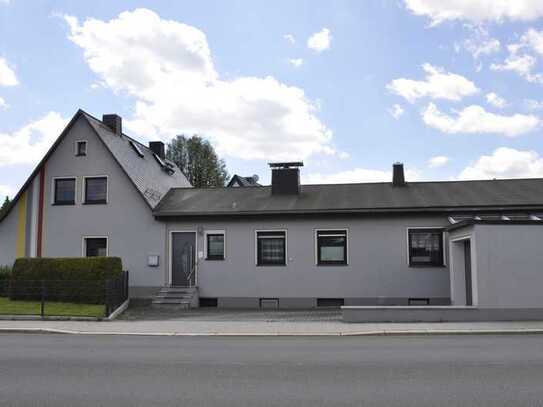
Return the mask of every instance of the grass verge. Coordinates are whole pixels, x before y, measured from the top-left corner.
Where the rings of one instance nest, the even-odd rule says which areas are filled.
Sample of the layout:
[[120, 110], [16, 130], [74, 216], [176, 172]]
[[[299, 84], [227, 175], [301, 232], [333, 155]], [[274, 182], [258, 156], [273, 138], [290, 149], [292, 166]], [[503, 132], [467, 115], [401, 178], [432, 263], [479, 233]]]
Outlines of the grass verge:
[[[82, 304], [63, 302], [45, 302], [44, 312], [46, 316], [77, 316], [100, 317], [104, 317], [105, 309], [105, 305], [87, 304]], [[40, 315], [41, 309], [41, 305], [39, 301], [21, 301], [19, 300], [13, 301], [5, 297], [0, 297], [0, 315]]]

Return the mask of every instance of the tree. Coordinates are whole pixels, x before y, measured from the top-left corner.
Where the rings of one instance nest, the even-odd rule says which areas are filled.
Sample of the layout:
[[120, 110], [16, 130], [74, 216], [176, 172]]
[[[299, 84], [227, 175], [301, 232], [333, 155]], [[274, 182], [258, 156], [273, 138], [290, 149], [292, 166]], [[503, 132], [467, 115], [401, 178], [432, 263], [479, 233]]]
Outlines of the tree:
[[183, 135], [177, 135], [167, 146], [167, 158], [174, 162], [183, 172], [194, 187], [223, 187], [229, 177], [224, 160], [218, 157], [212, 145], [206, 140], [195, 134], [190, 138]]
[[10, 204], [11, 201], [10, 201], [8, 196], [6, 196], [4, 202], [0, 208], [0, 218], [2, 217], [4, 213], [7, 209]]

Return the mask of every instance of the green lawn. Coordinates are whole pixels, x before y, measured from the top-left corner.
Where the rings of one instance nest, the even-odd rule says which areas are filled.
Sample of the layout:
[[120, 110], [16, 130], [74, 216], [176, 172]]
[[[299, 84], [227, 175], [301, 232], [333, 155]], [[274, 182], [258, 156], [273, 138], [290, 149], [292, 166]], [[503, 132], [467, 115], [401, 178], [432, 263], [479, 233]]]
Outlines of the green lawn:
[[[50, 316], [79, 316], [102, 317], [104, 316], [105, 309], [104, 305], [88, 304], [81, 304], [62, 302], [46, 302], [44, 307], [45, 315]], [[40, 315], [41, 309], [41, 305], [39, 301], [13, 301], [5, 297], [0, 297], [0, 315]]]

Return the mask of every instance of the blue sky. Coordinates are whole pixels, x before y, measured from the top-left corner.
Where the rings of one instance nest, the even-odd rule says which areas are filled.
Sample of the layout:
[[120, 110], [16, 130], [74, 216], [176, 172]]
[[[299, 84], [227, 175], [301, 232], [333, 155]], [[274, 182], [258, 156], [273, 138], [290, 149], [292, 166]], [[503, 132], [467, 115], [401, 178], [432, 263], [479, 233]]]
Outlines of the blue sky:
[[269, 180], [267, 162], [288, 159], [304, 160], [303, 182], [360, 182], [389, 180], [392, 162], [405, 162], [408, 180], [543, 177], [541, 125], [543, 73], [543, 0], [476, 0], [260, 1], [209, 1], [187, 2], [153, 1], [44, 1], [0, 0], [0, 197], [14, 194], [78, 107], [98, 117], [105, 113], [119, 113], [123, 118], [125, 132], [141, 140], [168, 140], [177, 133], [198, 133], [210, 139], [225, 160], [230, 172], [244, 175], [259, 174], [265, 183]]

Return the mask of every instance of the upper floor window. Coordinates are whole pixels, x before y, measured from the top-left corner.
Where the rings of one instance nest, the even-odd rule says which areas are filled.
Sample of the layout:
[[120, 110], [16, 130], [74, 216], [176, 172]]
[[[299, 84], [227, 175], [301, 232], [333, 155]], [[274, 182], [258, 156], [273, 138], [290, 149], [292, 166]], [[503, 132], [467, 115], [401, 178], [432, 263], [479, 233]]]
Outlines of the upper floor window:
[[444, 266], [443, 236], [443, 230], [435, 228], [417, 228], [408, 230], [409, 260], [409, 266]]
[[206, 235], [206, 248], [207, 252], [206, 259], [209, 260], [224, 260], [225, 256], [225, 236], [224, 232], [207, 232]]
[[76, 156], [86, 156], [87, 154], [87, 141], [76, 141]]
[[257, 266], [273, 265], [280, 266], [286, 265], [286, 231], [257, 231], [256, 239], [257, 241]]
[[317, 262], [318, 265], [347, 265], [347, 230], [319, 230], [316, 232]]
[[75, 205], [75, 198], [76, 178], [55, 178], [54, 180], [53, 203], [56, 205]]
[[84, 204], [106, 204], [108, 197], [108, 178], [104, 176], [98, 177], [85, 177], [84, 184]]

